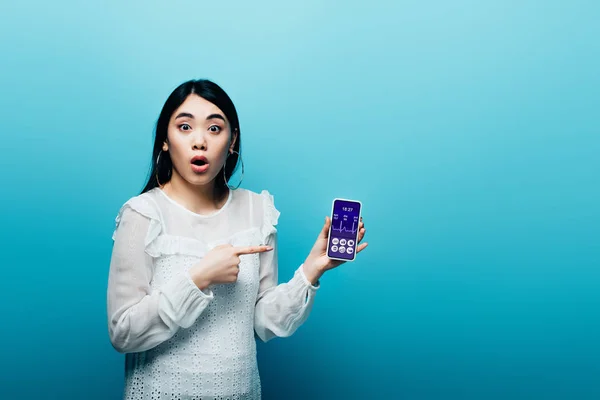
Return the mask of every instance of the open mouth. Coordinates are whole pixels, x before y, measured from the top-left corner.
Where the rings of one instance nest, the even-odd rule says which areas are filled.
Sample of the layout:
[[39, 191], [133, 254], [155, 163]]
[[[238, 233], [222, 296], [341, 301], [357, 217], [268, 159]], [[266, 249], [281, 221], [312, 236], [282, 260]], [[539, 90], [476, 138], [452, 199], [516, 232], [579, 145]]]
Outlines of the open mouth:
[[192, 158], [191, 162], [193, 171], [198, 173], [205, 172], [208, 168], [209, 164], [207, 159], [203, 156], [196, 156]]

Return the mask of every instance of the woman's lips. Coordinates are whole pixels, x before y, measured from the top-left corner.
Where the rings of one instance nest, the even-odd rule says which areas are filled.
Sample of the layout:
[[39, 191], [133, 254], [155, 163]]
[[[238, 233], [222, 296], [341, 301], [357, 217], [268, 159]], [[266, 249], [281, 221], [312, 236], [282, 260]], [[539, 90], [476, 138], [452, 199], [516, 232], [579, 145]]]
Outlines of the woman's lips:
[[209, 165], [207, 162], [206, 164], [200, 165], [191, 164], [192, 170], [193, 172], [198, 173], [202, 173], [207, 171], [209, 166]]
[[209, 164], [207, 158], [203, 156], [194, 156], [191, 161], [191, 167], [194, 173], [202, 173], [206, 171], [209, 167]]

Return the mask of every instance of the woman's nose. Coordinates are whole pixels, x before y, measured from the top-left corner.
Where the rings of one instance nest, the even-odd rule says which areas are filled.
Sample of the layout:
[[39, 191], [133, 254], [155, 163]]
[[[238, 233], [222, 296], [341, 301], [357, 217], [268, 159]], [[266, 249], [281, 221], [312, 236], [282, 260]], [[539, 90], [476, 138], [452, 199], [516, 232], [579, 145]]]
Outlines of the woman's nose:
[[193, 149], [196, 150], [206, 150], [206, 142], [205, 135], [202, 133], [196, 133], [193, 137]]

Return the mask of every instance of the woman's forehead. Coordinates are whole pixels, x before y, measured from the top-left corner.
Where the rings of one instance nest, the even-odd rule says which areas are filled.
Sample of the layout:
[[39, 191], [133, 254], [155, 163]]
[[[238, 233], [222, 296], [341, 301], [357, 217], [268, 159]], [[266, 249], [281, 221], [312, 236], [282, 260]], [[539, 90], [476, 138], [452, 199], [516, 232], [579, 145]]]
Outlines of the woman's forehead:
[[213, 114], [220, 114], [226, 118], [226, 117], [222, 110], [218, 108], [215, 104], [195, 94], [190, 94], [186, 99], [174, 112], [172, 118], [176, 118], [180, 113], [190, 114], [196, 119], [204, 120], [207, 117]]

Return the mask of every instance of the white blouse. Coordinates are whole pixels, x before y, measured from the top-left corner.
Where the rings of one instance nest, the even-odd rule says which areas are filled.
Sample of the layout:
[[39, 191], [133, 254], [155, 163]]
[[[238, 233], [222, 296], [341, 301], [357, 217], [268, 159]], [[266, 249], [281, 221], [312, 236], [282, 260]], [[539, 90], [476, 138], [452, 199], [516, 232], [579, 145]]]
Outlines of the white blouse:
[[[273, 196], [265, 190], [258, 194], [245, 189], [230, 191], [225, 205], [213, 214], [202, 215], [192, 212], [170, 198], [158, 187], [128, 200], [119, 211], [113, 236], [114, 244], [110, 267], [107, 295], [108, 326], [110, 339], [116, 350], [126, 354], [124, 399], [261, 399], [261, 387], [257, 364], [255, 335], [265, 342], [273, 338], [291, 336], [308, 317], [319, 285], [312, 286], [299, 266], [290, 281], [278, 285], [277, 240], [276, 227], [280, 213], [274, 206]], [[188, 272], [209, 250], [225, 242], [234, 246], [269, 245], [275, 249], [261, 254], [242, 255], [238, 280], [234, 283], [213, 285], [203, 291], [195, 286]]]

